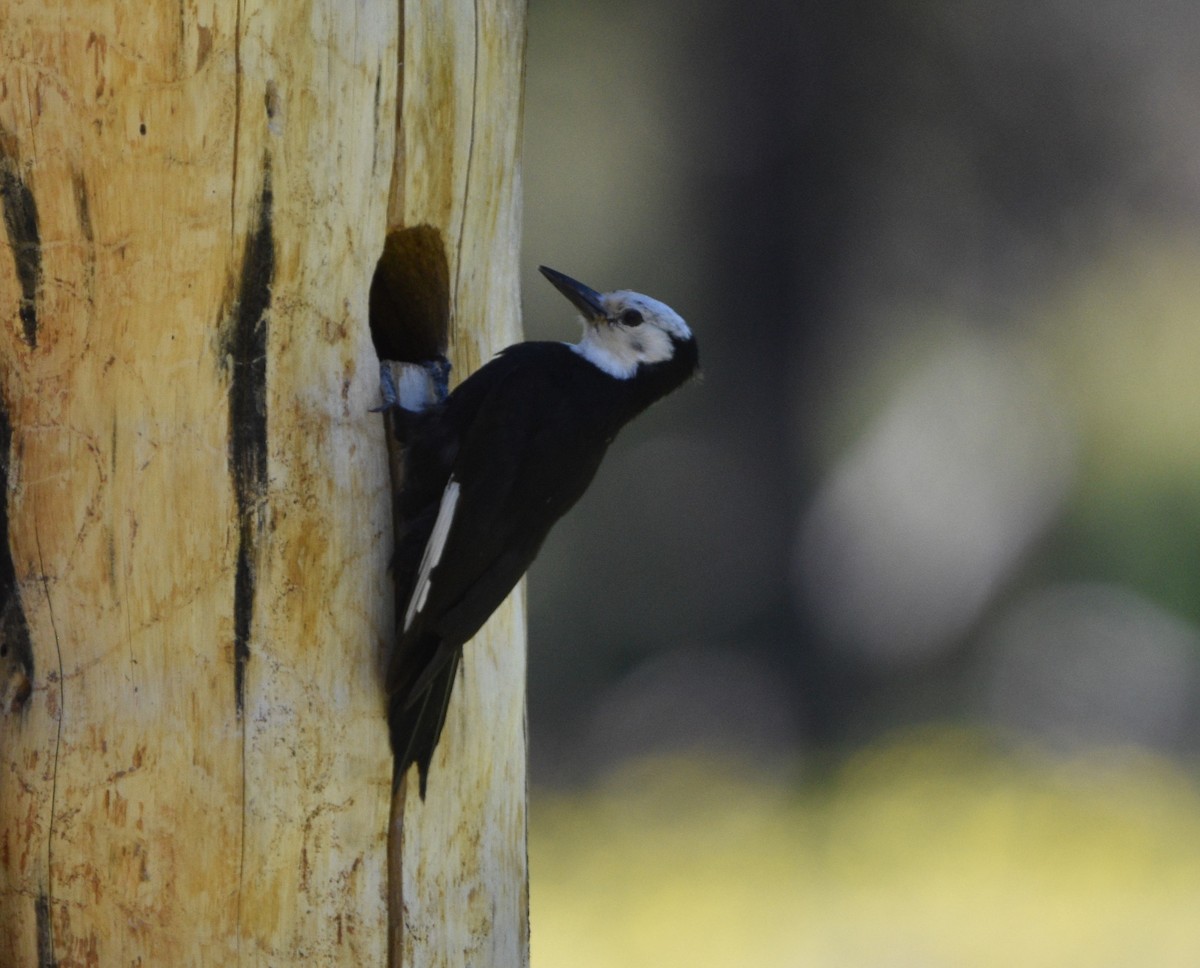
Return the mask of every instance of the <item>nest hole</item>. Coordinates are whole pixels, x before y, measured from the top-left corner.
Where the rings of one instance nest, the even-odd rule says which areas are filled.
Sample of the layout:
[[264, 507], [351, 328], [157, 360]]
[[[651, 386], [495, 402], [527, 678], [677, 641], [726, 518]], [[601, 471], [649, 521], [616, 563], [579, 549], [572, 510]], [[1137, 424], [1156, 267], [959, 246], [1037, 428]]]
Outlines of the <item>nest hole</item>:
[[369, 295], [369, 323], [375, 350], [381, 360], [419, 363], [446, 355], [449, 332], [449, 268], [441, 233], [429, 224], [390, 231], [375, 271]]

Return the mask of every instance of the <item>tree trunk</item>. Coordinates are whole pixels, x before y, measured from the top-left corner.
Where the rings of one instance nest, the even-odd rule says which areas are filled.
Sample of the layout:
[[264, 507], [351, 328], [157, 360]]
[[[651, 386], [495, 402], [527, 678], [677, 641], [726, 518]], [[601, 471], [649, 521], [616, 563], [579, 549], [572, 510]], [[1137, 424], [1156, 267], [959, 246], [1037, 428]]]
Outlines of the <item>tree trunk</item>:
[[[462, 375], [516, 336], [517, 156], [524, 7], [518, 0], [482, 3], [220, 0], [187, 4], [6, 0], [0, 7], [0, 321], [0, 519], [0, 890], [0, 965], [387, 964], [406, 964], [526, 964], [522, 615], [519, 597], [471, 647], [425, 803], [392, 802], [380, 656], [394, 637], [389, 480], [368, 311], [368, 292], [388, 231], [430, 225], [445, 252], [450, 355]], [[398, 853], [389, 891], [388, 832]]]
[[[447, 346], [456, 378], [470, 374], [498, 350], [520, 339], [519, 270], [519, 159], [525, 30], [525, 0], [423, 2], [406, 4], [396, 166], [389, 207], [389, 245], [379, 273], [389, 276], [403, 329], [399, 357], [420, 360]], [[425, 801], [417, 797], [415, 768], [393, 803], [391, 894], [394, 951], [401, 965], [521, 966], [529, 964], [525, 789], [525, 619], [523, 584], [466, 648], [444, 731], [433, 762]]]

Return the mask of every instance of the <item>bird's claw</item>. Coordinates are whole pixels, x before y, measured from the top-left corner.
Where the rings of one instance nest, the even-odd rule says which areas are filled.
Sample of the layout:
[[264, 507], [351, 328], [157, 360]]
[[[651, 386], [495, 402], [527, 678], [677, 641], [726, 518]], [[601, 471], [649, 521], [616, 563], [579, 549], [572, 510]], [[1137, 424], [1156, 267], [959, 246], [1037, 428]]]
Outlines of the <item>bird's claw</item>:
[[[374, 413], [400, 409], [416, 412], [441, 403], [448, 397], [451, 365], [446, 357], [441, 356], [419, 363], [398, 363], [391, 361], [380, 361], [380, 388], [382, 403], [369, 411]], [[400, 374], [400, 385], [397, 384], [396, 369]]]

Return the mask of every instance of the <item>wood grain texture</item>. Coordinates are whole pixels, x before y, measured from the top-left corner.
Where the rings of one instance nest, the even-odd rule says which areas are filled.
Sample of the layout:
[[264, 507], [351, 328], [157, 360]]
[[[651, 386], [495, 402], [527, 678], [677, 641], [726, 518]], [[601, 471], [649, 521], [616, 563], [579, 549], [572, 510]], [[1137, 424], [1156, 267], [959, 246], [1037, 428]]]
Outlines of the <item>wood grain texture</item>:
[[[449, 351], [456, 383], [521, 336], [518, 277], [520, 192], [519, 159], [525, 31], [525, 0], [494, 0], [490, 2], [407, 0], [404, 10], [399, 132], [389, 210], [390, 231], [430, 225], [443, 239], [449, 272]], [[466, 648], [444, 732], [433, 761], [424, 802], [417, 795], [416, 770], [411, 770], [393, 805], [391, 895], [394, 964], [406, 966], [520, 966], [528, 964], [528, 880], [526, 850], [525, 697], [525, 620], [523, 584]]]
[[[376, 368], [365, 316], [368, 285], [383, 242], [392, 172], [400, 10], [396, 4], [312, 0], [113, 3], [9, 0], [0, 7], [0, 176], [6, 219], [0, 246], [0, 398], [8, 425], [7, 536], [12, 572], [0, 608], [16, 601], [27, 628], [29, 663], [0, 656], [0, 924], [0, 965], [384, 964], [387, 958], [386, 859], [391, 777], [377, 655], [391, 632], [387, 463], [377, 415]], [[29, 688], [22, 703], [14, 700], [27, 664]]]

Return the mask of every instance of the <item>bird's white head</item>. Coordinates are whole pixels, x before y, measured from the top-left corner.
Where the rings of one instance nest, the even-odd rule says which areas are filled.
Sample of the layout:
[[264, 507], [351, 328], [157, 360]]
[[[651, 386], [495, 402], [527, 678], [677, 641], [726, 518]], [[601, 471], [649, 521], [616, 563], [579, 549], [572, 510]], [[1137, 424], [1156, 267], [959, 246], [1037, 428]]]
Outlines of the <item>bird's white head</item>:
[[626, 290], [600, 293], [555, 270], [542, 266], [541, 273], [579, 309], [585, 325], [584, 335], [578, 343], [570, 345], [578, 354], [616, 379], [629, 379], [636, 374], [640, 366], [669, 362], [675, 355], [678, 345], [693, 340], [692, 333], [682, 318], [666, 304], [647, 296]]

